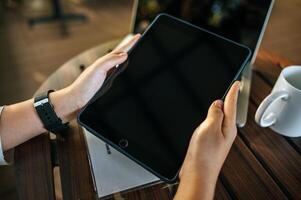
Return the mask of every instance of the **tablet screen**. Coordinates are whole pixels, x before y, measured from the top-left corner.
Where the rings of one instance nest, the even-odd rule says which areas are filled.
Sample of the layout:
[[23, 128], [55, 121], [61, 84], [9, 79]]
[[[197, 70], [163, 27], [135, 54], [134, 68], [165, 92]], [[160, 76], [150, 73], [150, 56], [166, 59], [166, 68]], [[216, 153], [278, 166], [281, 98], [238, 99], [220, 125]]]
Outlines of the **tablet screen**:
[[191, 136], [196, 127], [203, 121], [206, 116], [208, 108], [213, 101], [223, 97], [228, 88], [244, 64], [250, 53], [249, 49], [164, 15], [157, 19], [130, 53], [127, 64], [118, 67], [125, 69], [114, 81], [110, 89], [103, 95], [88, 106], [81, 114], [80, 121], [97, 135], [113, 144], [121, 146], [123, 152], [163, 179], [172, 180], [177, 174], [184, 159]]

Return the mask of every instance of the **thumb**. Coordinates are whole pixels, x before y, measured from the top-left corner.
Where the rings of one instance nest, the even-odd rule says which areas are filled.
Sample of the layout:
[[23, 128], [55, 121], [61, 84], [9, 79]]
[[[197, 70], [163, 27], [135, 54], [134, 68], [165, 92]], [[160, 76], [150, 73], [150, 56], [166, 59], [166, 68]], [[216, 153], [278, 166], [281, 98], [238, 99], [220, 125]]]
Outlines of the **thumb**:
[[207, 118], [207, 120], [212, 120], [212, 122], [216, 123], [214, 124], [220, 125], [220, 127], [222, 126], [223, 118], [224, 118], [223, 107], [223, 101], [221, 100], [217, 100], [213, 102], [210, 107], [208, 111]]
[[119, 53], [114, 53], [112, 52], [108, 54], [100, 59], [98, 63], [97, 60], [95, 64], [99, 67], [104, 71], [107, 72], [112, 68], [126, 61], [127, 57], [127, 53], [123, 52]]
[[131, 36], [122, 41], [113, 51], [114, 53], [119, 52], [128, 52], [137, 42], [140, 39], [141, 35], [139, 34], [135, 34], [137, 35]]
[[112, 52], [101, 58], [95, 62], [96, 65], [101, 67], [101, 69], [105, 72], [107, 72], [112, 68], [126, 61], [127, 57], [127, 53], [136, 43], [139, 39], [140, 38], [140, 34], [136, 34], [136, 35], [132, 37], [127, 41], [118, 45]]

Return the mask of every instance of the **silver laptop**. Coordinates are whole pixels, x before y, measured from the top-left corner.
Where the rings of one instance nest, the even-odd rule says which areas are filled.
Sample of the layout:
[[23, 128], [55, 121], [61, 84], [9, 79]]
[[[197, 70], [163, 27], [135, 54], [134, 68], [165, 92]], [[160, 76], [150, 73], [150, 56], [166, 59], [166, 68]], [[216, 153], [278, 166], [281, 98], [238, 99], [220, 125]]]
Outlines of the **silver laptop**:
[[[211, 30], [241, 43], [245, 44], [251, 48], [253, 54], [249, 65], [242, 74], [242, 85], [238, 105], [237, 125], [241, 127], [245, 124], [247, 117], [248, 104], [251, 81], [251, 70], [267, 23], [273, 6], [274, 0], [228, 0], [223, 1], [215, 0], [194, 0], [190, 1], [184, 0], [147, 0], [141, 1], [135, 0], [133, 8], [132, 21], [129, 35], [124, 39], [124, 43], [134, 33], [143, 32], [148, 25], [158, 13], [165, 12]], [[110, 147], [92, 134], [85, 130], [84, 133], [86, 137], [91, 168], [98, 197], [101, 197], [143, 186], [160, 182], [158, 178], [122, 154]]]

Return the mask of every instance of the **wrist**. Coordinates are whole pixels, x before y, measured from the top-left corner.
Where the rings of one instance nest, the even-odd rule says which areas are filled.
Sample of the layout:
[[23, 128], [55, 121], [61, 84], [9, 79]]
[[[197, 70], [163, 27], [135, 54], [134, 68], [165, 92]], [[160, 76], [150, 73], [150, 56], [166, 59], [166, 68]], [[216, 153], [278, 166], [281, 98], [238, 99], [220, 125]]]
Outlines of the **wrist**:
[[207, 167], [199, 165], [194, 165], [192, 161], [184, 163], [180, 175], [180, 180], [183, 181], [196, 182], [196, 183], [206, 180], [204, 181], [209, 182], [213, 184], [217, 181], [219, 174], [220, 170], [215, 168], [214, 166], [208, 167], [210, 166]]
[[204, 172], [205, 173], [183, 173], [180, 179], [180, 182], [176, 197], [175, 199], [192, 199], [190, 200], [199, 199], [213, 199], [218, 175], [208, 173]]
[[49, 98], [54, 108], [54, 110], [58, 117], [62, 119], [63, 123], [64, 123], [68, 122], [74, 118], [79, 110], [78, 105], [76, 101], [75, 102], [71, 91], [69, 87], [53, 92], [49, 94]]
[[205, 185], [211, 188], [214, 188], [216, 184], [218, 177], [218, 175], [208, 174], [202, 174], [204, 175], [197, 174], [193, 174], [187, 175], [183, 174], [180, 180], [180, 182], [186, 184], [184, 185], [188, 185], [193, 188], [194, 187], [199, 187], [201, 185]]
[[216, 184], [216, 180], [212, 179], [208, 179], [204, 178], [203, 180], [200, 176], [199, 178], [189, 177], [189, 179], [184, 179], [180, 180], [180, 182], [177, 193], [176, 192], [175, 200], [181, 199], [200, 200], [198, 199], [208, 200], [212, 200], [214, 197], [215, 188]]

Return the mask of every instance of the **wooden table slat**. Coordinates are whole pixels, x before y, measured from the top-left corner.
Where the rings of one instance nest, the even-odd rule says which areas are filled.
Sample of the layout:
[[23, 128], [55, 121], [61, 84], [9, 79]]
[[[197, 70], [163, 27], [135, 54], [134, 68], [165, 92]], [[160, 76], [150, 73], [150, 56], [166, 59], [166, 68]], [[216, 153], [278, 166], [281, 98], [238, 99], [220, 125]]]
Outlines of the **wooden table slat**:
[[281, 136], [269, 129], [263, 129], [258, 126], [254, 120], [255, 112], [257, 108], [253, 103], [250, 103], [249, 108], [249, 114], [248, 121], [245, 127], [241, 131], [241, 136], [244, 137], [247, 144], [252, 151], [256, 157], [274, 178], [277, 183], [286, 194], [290, 197], [299, 197], [301, 190], [301, 171], [300, 169], [301, 165], [301, 161], [300, 154]]
[[[121, 199], [139, 200], [143, 199], [144, 200], [172, 200], [173, 198], [169, 191], [168, 187], [166, 187], [166, 184], [158, 184], [156, 185], [140, 189], [127, 193], [121, 195], [120, 197], [122, 197]], [[117, 200], [116, 197], [115, 199]]]
[[59, 167], [60, 167], [61, 181], [63, 193], [63, 200], [84, 199], [96, 199], [96, 192], [95, 192], [91, 173], [88, 158], [86, 145], [82, 129], [78, 127], [77, 123], [73, 121], [70, 126], [71, 128], [64, 140], [57, 139], [57, 155]]
[[34, 138], [27, 142], [22, 144], [15, 148], [15, 161], [14, 165], [15, 169], [18, 194], [20, 199], [25, 200], [54, 200], [53, 170], [51, 162], [51, 153], [50, 146], [49, 135], [50, 134], [46, 133]]
[[214, 199], [217, 200], [228, 200], [232, 199], [230, 195], [225, 187], [221, 181], [220, 177], [217, 182], [217, 183], [215, 191], [215, 195]]
[[229, 191], [231, 196], [236, 199], [286, 199], [285, 195], [259, 162], [249, 149], [244, 143], [239, 135], [235, 141], [225, 162], [221, 172], [222, 180], [223, 183]]

